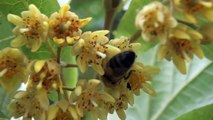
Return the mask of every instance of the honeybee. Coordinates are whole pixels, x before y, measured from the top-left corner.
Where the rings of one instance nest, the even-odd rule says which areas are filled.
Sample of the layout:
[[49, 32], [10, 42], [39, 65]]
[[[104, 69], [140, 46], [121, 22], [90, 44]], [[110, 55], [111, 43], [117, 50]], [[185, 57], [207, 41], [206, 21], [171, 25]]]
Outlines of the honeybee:
[[[119, 83], [120, 83], [123, 78], [125, 79], [128, 78], [130, 71], [129, 71], [135, 60], [136, 56], [135, 52], [131, 51], [124, 51], [114, 56], [107, 62], [104, 70], [105, 72], [103, 76], [101, 76], [101, 78], [106, 86], [110, 87], [115, 85]], [[127, 83], [127, 87], [128, 89], [128, 85]]]

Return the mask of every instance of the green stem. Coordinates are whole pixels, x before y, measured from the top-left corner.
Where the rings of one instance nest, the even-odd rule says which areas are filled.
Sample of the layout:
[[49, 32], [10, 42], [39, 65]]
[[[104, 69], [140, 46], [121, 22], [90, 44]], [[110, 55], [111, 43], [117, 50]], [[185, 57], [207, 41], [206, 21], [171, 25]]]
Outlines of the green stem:
[[104, 0], [105, 15], [105, 18], [104, 29], [109, 30], [111, 30], [111, 28], [113, 24], [114, 19], [116, 11], [119, 6], [121, 2], [120, 0]]
[[75, 89], [76, 88], [72, 88], [65, 86], [63, 86], [63, 90], [74, 91]]
[[49, 40], [48, 39], [47, 44], [53, 57], [56, 58], [57, 57], [54, 51], [54, 49], [51, 44]]
[[61, 64], [60, 63], [61, 55], [61, 51], [62, 49], [63, 48], [59, 47], [57, 49], [57, 63]]
[[141, 32], [143, 31], [139, 30], [135, 32], [130, 38], [130, 43], [134, 42], [141, 36]]
[[78, 67], [78, 65], [76, 64], [62, 64], [60, 65], [64, 68], [74, 67]]
[[186, 21], [180, 20], [181, 19], [176, 19], [178, 22], [186, 25], [194, 29], [198, 29], [198, 26], [195, 25]]
[[[57, 50], [57, 59], [56, 59], [58, 64], [61, 64], [61, 57], [62, 47], [58, 47]], [[61, 71], [60, 75], [62, 82], [63, 85], [65, 85], [65, 82], [63, 78], [62, 67], [61, 70], [59, 71]], [[67, 91], [63, 90], [65, 99], [69, 100], [68, 99], [68, 95]], [[59, 98], [61, 98], [61, 93], [59, 93]], [[59, 92], [59, 91], [58, 90], [58, 92]]]

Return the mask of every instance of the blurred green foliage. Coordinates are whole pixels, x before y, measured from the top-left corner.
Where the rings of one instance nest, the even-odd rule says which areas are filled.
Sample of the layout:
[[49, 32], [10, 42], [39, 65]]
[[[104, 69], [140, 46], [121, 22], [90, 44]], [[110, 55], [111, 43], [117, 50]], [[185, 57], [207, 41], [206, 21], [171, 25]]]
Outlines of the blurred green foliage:
[[103, 0], [72, 0], [71, 4], [70, 5], [71, 7], [71, 11], [75, 12], [80, 18], [84, 18], [91, 17], [93, 18], [91, 22], [85, 26], [84, 31], [92, 31], [99, 30], [103, 29], [104, 21], [104, 15]]

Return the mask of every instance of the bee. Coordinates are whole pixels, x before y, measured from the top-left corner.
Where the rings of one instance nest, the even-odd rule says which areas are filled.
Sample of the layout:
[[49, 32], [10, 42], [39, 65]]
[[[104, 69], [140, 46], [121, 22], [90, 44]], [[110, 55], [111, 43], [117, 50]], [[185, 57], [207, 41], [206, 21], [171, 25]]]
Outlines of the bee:
[[[136, 56], [135, 52], [131, 51], [124, 51], [114, 56], [107, 62], [104, 70], [105, 72], [103, 76], [101, 76], [101, 78], [106, 86], [111, 87], [109, 86], [113, 86], [121, 82], [122, 79], [126, 79], [130, 76], [128, 75], [132, 72], [129, 71], [133, 64], [135, 60]], [[127, 88], [131, 87], [128, 84], [127, 83]]]

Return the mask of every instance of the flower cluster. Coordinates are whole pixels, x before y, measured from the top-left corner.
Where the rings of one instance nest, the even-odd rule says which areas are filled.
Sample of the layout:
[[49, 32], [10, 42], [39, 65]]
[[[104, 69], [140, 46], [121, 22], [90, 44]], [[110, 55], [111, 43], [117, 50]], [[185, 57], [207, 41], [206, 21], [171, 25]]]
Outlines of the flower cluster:
[[[58, 48], [57, 54], [55, 58], [40, 60], [33, 60], [29, 61], [21, 51], [17, 48], [5, 48], [0, 53], [0, 84], [9, 91], [13, 90], [14, 86], [18, 86], [22, 82], [26, 83], [26, 90], [17, 92], [9, 104], [8, 109], [14, 118], [22, 117], [25, 119], [29, 119], [50, 120], [54, 119], [59, 120], [79, 120], [86, 116], [88, 113], [92, 113], [94, 119], [106, 120], [108, 113], [112, 113], [115, 111], [122, 120], [126, 118], [124, 110], [128, 109], [128, 105], [134, 105], [134, 95], [139, 95], [141, 89], [150, 95], [154, 95], [155, 91], [149, 82], [154, 74], [155, 76], [159, 71], [159, 69], [153, 66], [148, 66], [135, 62], [136, 54], [136, 50], [142, 45], [139, 43], [132, 43], [129, 38], [125, 37], [110, 39], [106, 36], [109, 32], [108, 30], [88, 31], [82, 31], [81, 28], [85, 26], [92, 18], [79, 19], [78, 15], [70, 11], [69, 12], [70, 6], [68, 5], [63, 6], [59, 11], [54, 13], [48, 17], [40, 12], [38, 8], [34, 5], [29, 5], [29, 10], [21, 13], [21, 17], [11, 14], [8, 15], [8, 21], [9, 21], [16, 25], [13, 32], [17, 37], [11, 42], [11, 46], [16, 47], [20, 47], [24, 45], [31, 49], [32, 52], [36, 52], [44, 43], [51, 39], [57, 46]], [[69, 46], [71, 46], [70, 54], [75, 55], [77, 66], [82, 73], [86, 72], [88, 67], [93, 67], [98, 77], [90, 80], [79, 80], [74, 88], [71, 88], [64, 83], [62, 71], [65, 65], [70, 66], [60, 60], [60, 49]], [[158, 21], [156, 26], [166, 25], [166, 22], [170, 21], [172, 23], [164, 31], [175, 26], [174, 20], [170, 15], [166, 7], [161, 6], [159, 9], [163, 9], [166, 14], [163, 18], [149, 18]], [[49, 103], [49, 99], [48, 94], [52, 93], [57, 91], [58, 95], [58, 99]], [[114, 67], [118, 67], [116, 73], [111, 72], [109, 77], [107, 67], [113, 68]], [[107, 82], [110, 84], [110, 79], [114, 80], [115, 84], [110, 87]], [[149, 23], [138, 23], [142, 26]], [[110, 59], [114, 59], [114, 63], [110, 63]], [[169, 21], [162, 21], [164, 17]], [[152, 33], [155, 28], [152, 28]], [[119, 54], [119, 57], [114, 57]], [[104, 82], [103, 77], [106, 81]]]
[[184, 16], [185, 20], [191, 23], [197, 23], [198, 21], [201, 17], [205, 17], [208, 21], [213, 21], [213, 5], [212, 1], [198, 0], [174, 0], [175, 5], [178, 12], [181, 12]]
[[[158, 58], [161, 59], [165, 58], [170, 61], [171, 60], [175, 64], [177, 68], [181, 73], [185, 74], [187, 73], [186, 64], [187, 61], [191, 61], [194, 55], [198, 56], [200, 58], [204, 57], [203, 53], [200, 47], [201, 40], [203, 40], [203, 35], [197, 31], [196, 32], [195, 24], [201, 15], [204, 15], [208, 20], [212, 21], [213, 8], [212, 7], [212, 2], [208, 1], [200, 0], [175, 0], [171, 1], [170, 9], [165, 5], [159, 2], [153, 2], [146, 6], [140, 11], [136, 17], [135, 22], [137, 28], [142, 31], [142, 36], [145, 41], [152, 41], [156, 40], [160, 42], [160, 47], [158, 51]], [[184, 17], [180, 19], [175, 18], [175, 13], [183, 13]]]

